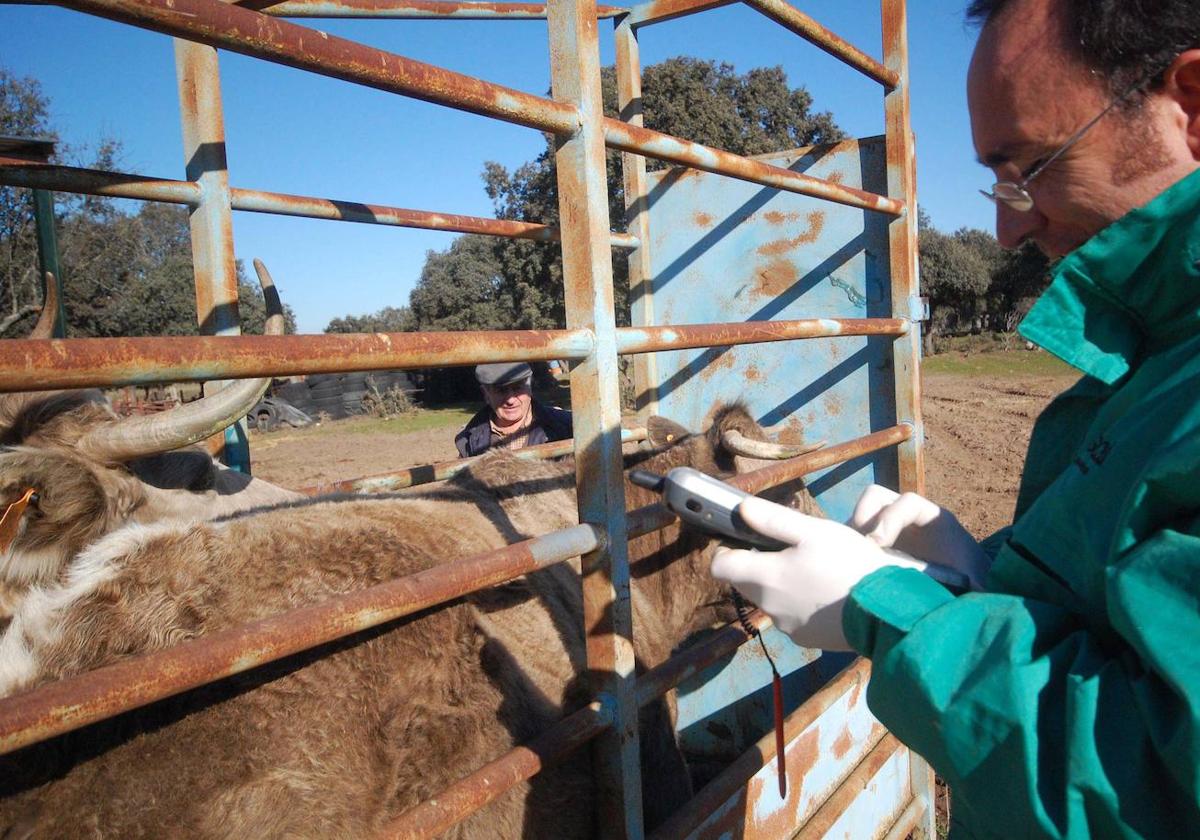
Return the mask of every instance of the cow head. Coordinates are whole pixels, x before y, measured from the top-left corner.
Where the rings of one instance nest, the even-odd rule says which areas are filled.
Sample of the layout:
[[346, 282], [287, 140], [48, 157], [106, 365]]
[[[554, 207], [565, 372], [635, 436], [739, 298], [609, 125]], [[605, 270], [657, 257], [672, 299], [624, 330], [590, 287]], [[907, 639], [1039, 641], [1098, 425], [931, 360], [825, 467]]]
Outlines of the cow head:
[[[32, 392], [0, 395], [0, 513], [8, 511], [7, 521], [0, 528], [0, 584], [38, 584], [53, 579], [68, 559], [85, 545], [129, 521], [147, 522], [174, 516], [205, 518], [297, 495], [217, 466], [205, 451], [191, 446], [219, 432], [246, 414], [265, 392], [269, 378], [236, 381], [215, 394], [159, 414], [127, 418], [118, 417], [102, 393], [94, 389], [59, 392]], [[267, 303], [266, 335], [282, 335], [284, 326], [282, 307], [266, 267], [254, 261]], [[52, 275], [48, 275], [46, 305], [31, 338], [50, 338], [57, 291]], [[31, 490], [35, 493], [26, 504], [13, 505]]]

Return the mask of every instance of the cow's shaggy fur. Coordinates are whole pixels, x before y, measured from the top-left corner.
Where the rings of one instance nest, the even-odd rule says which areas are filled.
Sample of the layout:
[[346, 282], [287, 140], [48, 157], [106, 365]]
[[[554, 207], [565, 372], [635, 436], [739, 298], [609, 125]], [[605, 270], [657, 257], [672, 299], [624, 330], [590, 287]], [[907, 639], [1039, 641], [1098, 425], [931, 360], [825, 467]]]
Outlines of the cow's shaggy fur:
[[[0, 760], [0, 836], [361, 837], [542, 729], [588, 700], [579, 567], [568, 562], [30, 748]], [[576, 523], [572, 464], [519, 461], [499, 451], [440, 487], [393, 497], [320, 501], [214, 522], [115, 532], [77, 557], [89, 570], [90, 589], [79, 573], [22, 604], [0, 647], [21, 654], [20, 668], [0, 672], [1, 696], [488, 550]], [[710, 622], [721, 592], [708, 575], [710, 541], [675, 527], [631, 541], [635, 646], [639, 670], [656, 666], [693, 630]], [[498, 800], [454, 829], [455, 837], [594, 837], [591, 765], [585, 749]], [[646, 819], [651, 826], [687, 799], [691, 791], [665, 704], [655, 704], [641, 716]], [[749, 434], [763, 434], [741, 408], [718, 414], [709, 438], [657, 425], [657, 434], [674, 443], [642, 465], [659, 470], [686, 463], [712, 473], [733, 466], [713, 443], [720, 428], [740, 424]], [[654, 500], [645, 490], [626, 485], [631, 509]]]

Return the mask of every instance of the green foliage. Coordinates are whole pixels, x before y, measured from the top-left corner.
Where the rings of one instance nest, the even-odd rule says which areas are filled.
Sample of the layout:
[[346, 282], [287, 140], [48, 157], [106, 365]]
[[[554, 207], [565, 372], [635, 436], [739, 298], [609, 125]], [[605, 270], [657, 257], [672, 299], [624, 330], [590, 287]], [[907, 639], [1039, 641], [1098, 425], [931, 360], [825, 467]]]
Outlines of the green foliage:
[[921, 292], [929, 298], [931, 316], [926, 328], [926, 353], [938, 350], [940, 337], [985, 331], [1011, 332], [1048, 283], [1048, 261], [1031, 242], [1014, 251], [1005, 251], [992, 235], [982, 230], [963, 228], [949, 235], [937, 230], [922, 209], [919, 213], [919, 237]]
[[377, 333], [403, 332], [413, 329], [412, 315], [408, 307], [385, 307], [375, 313], [359, 316], [349, 315], [331, 320], [325, 328], [325, 333]]
[[[688, 58], [672, 58], [643, 71], [643, 117], [647, 127], [742, 154], [752, 155], [838, 140], [844, 135], [827, 112], [812, 114], [812, 98], [804, 88], [790, 88], [782, 68], [759, 68], [740, 75], [730, 65]], [[464, 235], [445, 252], [431, 252], [410, 302], [419, 329], [555, 328], [565, 325], [561, 260], [558, 244]], [[498, 217], [557, 225], [559, 212], [553, 141], [548, 140], [546, 149], [536, 159], [511, 171], [493, 161], [485, 164], [484, 182]], [[624, 230], [625, 206], [620, 154], [611, 151], [606, 158], [610, 224], [613, 229]], [[614, 287], [618, 324], [628, 324], [627, 264], [624, 252], [614, 251]], [[601, 71], [605, 113], [617, 115], [616, 71], [609, 66]]]
[[[174, 206], [147, 202], [135, 213], [126, 213], [111, 199], [57, 192], [55, 210], [68, 336], [99, 337], [155, 335], [194, 335], [199, 333], [187, 210]], [[31, 190], [0, 188], [0, 335], [26, 335], [42, 305]], [[49, 104], [35, 80], [17, 78], [0, 68], [0, 135], [55, 138], [49, 124]], [[257, 283], [248, 281], [240, 260], [237, 265], [242, 326], [246, 333], [261, 333], [265, 318], [265, 302]], [[106, 139], [86, 164], [90, 169], [119, 170], [120, 143]], [[285, 320], [288, 331], [295, 332], [295, 317], [285, 304]]]

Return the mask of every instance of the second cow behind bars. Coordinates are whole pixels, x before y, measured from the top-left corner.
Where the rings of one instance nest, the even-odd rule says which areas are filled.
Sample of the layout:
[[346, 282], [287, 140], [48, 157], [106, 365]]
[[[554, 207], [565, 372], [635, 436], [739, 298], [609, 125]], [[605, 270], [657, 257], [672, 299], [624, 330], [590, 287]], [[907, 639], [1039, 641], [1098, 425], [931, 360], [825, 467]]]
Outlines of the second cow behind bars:
[[[588, 700], [579, 674], [586, 672], [579, 575], [569, 562], [165, 701], [0, 758], [0, 837], [367, 837], [457, 779], [524, 741]], [[397, 497], [323, 500], [206, 523], [124, 526], [74, 556], [64, 580], [22, 603], [0, 648], [25, 658], [0, 687], [2, 697], [144, 653], [576, 523], [572, 465], [518, 460], [496, 452], [446, 484]], [[721, 594], [707, 574], [711, 545], [674, 527], [633, 540], [635, 636], [639, 670], [656, 666], [693, 630], [710, 623]], [[468, 819], [452, 832], [457, 837], [594, 837], [592, 768], [586, 748]], [[707, 435], [692, 435], [665, 421], [651, 426], [657, 450], [643, 466], [660, 470], [683, 463], [726, 474], [745, 461], [720, 443], [765, 437], [742, 408], [720, 409]], [[651, 826], [691, 795], [667, 708], [660, 704], [642, 714], [646, 820]], [[651, 501], [646, 491], [626, 485], [631, 507]], [[4, 474], [5, 484], [21, 485], [22, 477]]]

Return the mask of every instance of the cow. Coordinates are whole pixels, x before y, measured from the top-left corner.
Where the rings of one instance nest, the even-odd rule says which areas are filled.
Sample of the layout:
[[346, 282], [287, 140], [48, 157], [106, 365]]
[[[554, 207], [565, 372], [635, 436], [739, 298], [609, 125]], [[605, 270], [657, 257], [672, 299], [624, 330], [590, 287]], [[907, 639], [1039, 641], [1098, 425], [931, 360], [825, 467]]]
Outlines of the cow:
[[[0, 544], [0, 626], [31, 586], [45, 586], [60, 580], [70, 559], [99, 538], [130, 523], [150, 524], [170, 519], [201, 520], [301, 498], [301, 494], [220, 466], [197, 443], [243, 417], [269, 386], [269, 378], [240, 380], [211, 395], [162, 414], [119, 419], [101, 391], [95, 389], [0, 394], [0, 443], [8, 475], [20, 474], [40, 491], [7, 544]], [[277, 336], [285, 330], [282, 308], [270, 276], [262, 262], [254, 260], [269, 312], [263, 333]], [[29, 338], [52, 338], [59, 284], [47, 273], [47, 293], [42, 313]], [[9, 484], [0, 488], [5, 504], [20, 496], [25, 488]]]
[[[473, 769], [513, 748], [588, 701], [581, 587], [577, 560], [552, 566], [500, 585], [0, 758], [0, 836], [365, 837]], [[133, 656], [576, 524], [573, 463], [520, 460], [502, 450], [481, 458], [446, 483], [389, 496], [317, 499], [205, 523], [128, 524], [77, 553], [62, 583], [27, 597], [0, 641], [0, 696], [10, 695]], [[725, 595], [707, 573], [714, 541], [675, 525], [630, 542], [635, 648], [638, 671], [659, 665], [692, 632], [710, 624]], [[458, 838], [594, 837], [593, 779], [586, 749], [501, 797], [451, 831]], [[649, 423], [651, 450], [635, 457], [641, 467], [660, 471], [685, 464], [722, 476], [748, 463], [721, 442], [762, 444], [765, 434], [737, 404], [717, 411], [706, 434], [693, 435], [664, 419]], [[689, 798], [690, 782], [671, 729], [670, 708], [658, 703], [641, 715], [645, 819], [652, 826]], [[631, 508], [651, 502], [653, 494], [625, 482]], [[11, 473], [0, 455], [0, 476], [8, 486], [23, 487], [33, 479]], [[86, 465], [64, 459], [62, 471], [86, 471]]]

